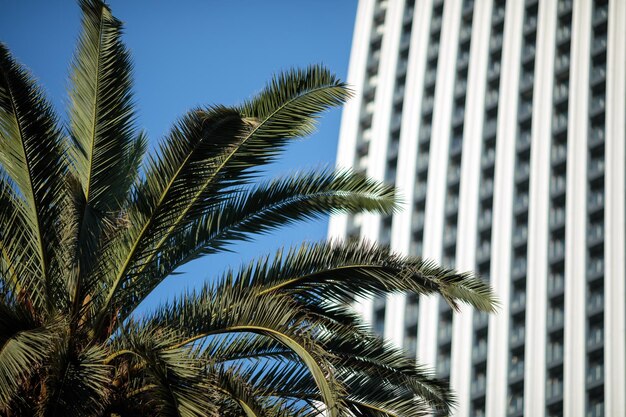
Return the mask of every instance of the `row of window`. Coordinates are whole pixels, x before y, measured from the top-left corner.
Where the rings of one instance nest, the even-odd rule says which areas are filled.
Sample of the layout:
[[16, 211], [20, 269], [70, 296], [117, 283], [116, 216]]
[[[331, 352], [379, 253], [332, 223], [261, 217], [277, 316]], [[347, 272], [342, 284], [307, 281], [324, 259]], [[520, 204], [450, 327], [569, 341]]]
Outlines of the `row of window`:
[[[444, 211], [442, 258], [441, 262], [444, 266], [451, 267], [455, 266], [459, 199], [462, 146], [463, 140], [467, 82], [471, 41], [471, 36], [460, 36], [458, 40], [458, 47], [456, 60], [454, 94], [452, 109], [451, 125], [449, 135], [448, 164], [446, 179], [446, 191]], [[440, 300], [439, 328], [437, 346], [437, 377], [444, 379], [450, 379], [450, 374], [453, 312], [444, 300]], [[464, 0], [462, 8], [460, 27], [460, 33], [471, 33], [472, 29], [474, 0]]]
[[[418, 145], [416, 171], [414, 206], [411, 226], [413, 231], [411, 242], [410, 255], [420, 256], [422, 253], [423, 237], [425, 222], [426, 195], [428, 174], [428, 166], [435, 85], [438, 60], [439, 44], [443, 14], [443, 2], [435, 2], [433, 6], [429, 34], [429, 42], [420, 118], [421, 118], [420, 129], [418, 135]], [[417, 350], [417, 342], [419, 298], [413, 295], [409, 295], [406, 300], [405, 321], [405, 331], [404, 346], [410, 356], [415, 357]]]
[[[363, 90], [363, 104], [361, 112], [355, 167], [355, 171], [366, 172], [369, 160], [369, 146], [372, 139], [371, 131], [373, 115], [375, 107], [375, 99], [378, 82], [378, 75], [385, 21], [387, 14], [387, 0], [378, 0], [375, 5], [369, 49], [369, 55], [366, 70], [366, 81]], [[372, 323], [374, 332], [383, 336], [386, 309], [385, 297], [374, 298]], [[348, 238], [360, 237], [360, 217], [353, 217], [354, 228], [348, 230]]]
[[[403, 15], [403, 24], [400, 38], [401, 38], [399, 47], [393, 98], [391, 121], [389, 128], [389, 136], [385, 177], [387, 183], [394, 184], [396, 175], [403, 106], [407, 70], [415, 0], [405, 0]], [[377, 333], [384, 334], [385, 307], [385, 300], [380, 298], [374, 302], [374, 328]], [[392, 216], [390, 215], [381, 219], [380, 230], [378, 238], [378, 242], [383, 245], [390, 245], [391, 241]], [[411, 341], [412, 350], [416, 351], [416, 341], [417, 333], [415, 332], [414, 337], [415, 341]], [[409, 330], [412, 334], [413, 328], [409, 328]]]
[[604, 140], [605, 118], [605, 88], [608, 3], [605, 1], [594, 0], [592, 8], [591, 50], [592, 74], [589, 87], [589, 126], [596, 136], [596, 140], [589, 142], [587, 160], [587, 189], [588, 195], [587, 218], [587, 253], [588, 271], [586, 288], [587, 296], [586, 326], [587, 334], [586, 377], [585, 381], [587, 396], [586, 400], [587, 416], [594, 417], [604, 414], [604, 354], [603, 350], [604, 304], [604, 281], [603, 277], [604, 239]]
[[443, 15], [443, 3], [441, 2], [433, 5], [429, 38], [428, 55], [426, 65], [420, 118], [421, 122], [418, 135], [418, 147], [416, 165], [414, 204], [412, 224], [413, 233], [410, 253], [419, 257], [422, 253], [427, 188], [430, 144], [434, 98], [438, 61], [439, 43], [441, 31], [441, 23]]
[[[498, 75], [493, 74], [487, 80], [485, 96], [485, 103], [481, 157], [480, 184], [476, 257], [476, 272], [484, 279], [489, 280], [491, 264], [491, 214], [493, 207], [493, 194], [495, 155], [496, 131], [498, 112], [498, 103], [500, 84], [499, 70], [501, 66], [503, 31], [506, 0], [496, 0], [493, 6], [491, 18], [491, 30], [489, 46], [488, 67], [497, 70]], [[470, 415], [476, 417], [485, 416], [488, 331], [488, 321], [485, 313], [474, 312], [473, 340], [472, 349], [472, 373]], [[485, 217], [489, 218], [482, 221]]]
[[556, 213], [549, 217], [549, 242], [547, 311], [546, 386], [546, 415], [551, 416], [561, 416], [563, 411], [563, 390], [564, 318], [564, 276], [565, 262], [564, 258], [565, 236], [565, 202], [567, 145], [567, 121], [564, 127], [562, 120], [568, 118], [569, 80], [569, 62], [571, 38], [571, 6], [561, 1], [560, 12], [556, 27], [553, 100], [553, 122], [550, 164], [550, 213]]
[[516, 143], [514, 189], [514, 207], [512, 236], [517, 237], [512, 244], [512, 259], [510, 304], [518, 307], [510, 309], [508, 391], [508, 400], [507, 416], [522, 416], [524, 411], [524, 381], [525, 313], [526, 305], [525, 301], [527, 262], [527, 239], [528, 221], [531, 130], [532, 120], [533, 93], [538, 7], [537, 1], [526, 1], [524, 12], [520, 79], [518, 102], [518, 125]]

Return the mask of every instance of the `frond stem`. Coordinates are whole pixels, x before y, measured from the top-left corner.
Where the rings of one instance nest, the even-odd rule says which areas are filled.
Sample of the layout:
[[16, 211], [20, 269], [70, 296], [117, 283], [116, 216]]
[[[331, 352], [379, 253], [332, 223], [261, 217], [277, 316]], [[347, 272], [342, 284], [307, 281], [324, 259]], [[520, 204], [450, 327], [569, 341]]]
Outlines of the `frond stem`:
[[155, 384], [149, 384], [141, 388], [134, 390], [130, 392], [126, 395], [126, 398], [130, 398], [136, 395], [138, 395], [144, 392], [149, 391], [153, 389], [159, 387]]
[[387, 410], [382, 409], [372, 405], [358, 401], [347, 399], [347, 401], [369, 408], [383, 414], [387, 415], [391, 417], [399, 417], [399, 416]]
[[226, 395], [235, 400], [236, 404], [237, 402], [244, 412], [246, 416], [251, 417], [256, 417], [257, 415], [252, 409], [246, 402], [239, 398], [235, 398], [232, 393], [221, 387], [213, 385], [213, 387], [215, 390], [220, 392]]
[[107, 365], [117, 358], [124, 355], [133, 355], [143, 359], [139, 354], [131, 350], [125, 349], [118, 351], [110, 355], [106, 358], [104, 359], [103, 364]]
[[[304, 275], [287, 280], [269, 288], [262, 290], [257, 294], [261, 295], [265, 295], [271, 292], [276, 291], [282, 288], [290, 285], [299, 281], [309, 279], [318, 275], [324, 274], [329, 272], [329, 269], [324, 271], [316, 272], [309, 274]], [[382, 269], [385, 267], [381, 265], [373, 265], [358, 264], [354, 265], [351, 265], [332, 268], [332, 271], [346, 270], [351, 269], [361, 268], [376, 269]]]
[[238, 325], [203, 333], [187, 339], [166, 349], [171, 350], [176, 349], [208, 336], [226, 333], [241, 332], [248, 332], [268, 335], [294, 351], [302, 360], [309, 370], [319, 389], [325, 404], [329, 409], [331, 417], [338, 417], [338, 412], [333, 395], [333, 391], [324, 377], [325, 374], [313, 356], [298, 342], [286, 334], [267, 327], [250, 325]]

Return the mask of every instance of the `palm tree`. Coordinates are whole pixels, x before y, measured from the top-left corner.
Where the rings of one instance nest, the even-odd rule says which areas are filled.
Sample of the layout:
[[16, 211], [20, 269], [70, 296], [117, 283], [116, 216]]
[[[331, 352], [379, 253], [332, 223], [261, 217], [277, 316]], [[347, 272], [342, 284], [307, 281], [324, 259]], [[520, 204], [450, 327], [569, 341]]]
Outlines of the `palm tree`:
[[134, 310], [166, 277], [191, 260], [226, 250], [230, 244], [293, 222], [337, 212], [390, 212], [397, 206], [393, 188], [348, 171], [316, 171], [259, 182], [259, 168], [276, 159], [291, 139], [312, 133], [320, 112], [343, 103], [350, 94], [347, 87], [321, 66], [289, 71], [274, 78], [259, 95], [237, 107], [217, 106], [193, 109], [180, 119], [155, 151], [146, 155], [147, 137], [136, 128], [131, 83], [131, 60], [121, 40], [121, 24], [100, 0], [82, 0], [82, 30], [71, 70], [69, 122], [63, 126], [32, 77], [12, 57], [4, 44], [0, 44], [0, 414], [10, 416], [132, 416], [136, 415], [213, 416], [414, 416], [435, 409], [447, 412], [453, 400], [447, 385], [398, 349], [372, 335], [348, 306], [353, 297], [402, 292], [442, 295], [454, 308], [461, 301], [490, 312], [495, 306], [490, 288], [476, 277], [441, 268], [429, 262], [390, 253], [388, 249], [358, 242], [303, 244], [226, 273], [220, 278], [138, 317]]

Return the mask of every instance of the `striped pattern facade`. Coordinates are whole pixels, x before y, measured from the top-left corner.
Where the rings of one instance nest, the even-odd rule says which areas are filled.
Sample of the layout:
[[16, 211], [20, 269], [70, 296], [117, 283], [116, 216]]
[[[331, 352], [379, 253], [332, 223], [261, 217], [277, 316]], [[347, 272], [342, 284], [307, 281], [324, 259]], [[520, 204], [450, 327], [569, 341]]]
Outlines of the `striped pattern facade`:
[[333, 215], [329, 228], [330, 238], [359, 237], [389, 245], [398, 252], [429, 258], [461, 270], [473, 270], [492, 283], [501, 303], [500, 313], [488, 316], [467, 308], [455, 315], [439, 298], [398, 295], [357, 301], [355, 307], [374, 330], [432, 367], [450, 383], [459, 398], [455, 416], [469, 417], [528, 416], [607, 417], [626, 415], [626, 14], [626, 0], [359, 0], [348, 78], [357, 95], [344, 108], [336, 163], [397, 186], [404, 200], [403, 209], [390, 217]]

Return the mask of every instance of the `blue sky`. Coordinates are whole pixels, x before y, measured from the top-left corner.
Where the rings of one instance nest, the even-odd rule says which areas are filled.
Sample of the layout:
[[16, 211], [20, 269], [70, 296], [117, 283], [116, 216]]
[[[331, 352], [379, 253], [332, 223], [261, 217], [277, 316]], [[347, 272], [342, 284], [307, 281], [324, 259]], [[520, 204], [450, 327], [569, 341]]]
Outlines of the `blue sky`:
[[[284, 69], [322, 62], [341, 78], [346, 78], [357, 0], [286, 0], [138, 1], [110, 0], [113, 13], [125, 23], [125, 41], [133, 54], [136, 99], [139, 112], [139, 126], [146, 130], [154, 143], [162, 137], [176, 119], [192, 106], [212, 104], [235, 104], [259, 91], [272, 74]], [[56, 1], [30, 0], [26, 1], [4, 1], [0, 6], [0, 40], [6, 43], [19, 61], [28, 67], [43, 86], [62, 118], [67, 100], [67, 70], [79, 31], [80, 15], [78, 5], [71, 0]], [[234, 246], [231, 254], [217, 255], [193, 262], [181, 274], [168, 279], [142, 307], [148, 308], [158, 301], [217, 276], [229, 265], [236, 266], [259, 255], [273, 252], [276, 248], [306, 240], [320, 240], [326, 236], [327, 219], [288, 227], [250, 243]], [[291, 172], [308, 167], [320, 167], [334, 164], [341, 111], [334, 110], [323, 116], [317, 134], [293, 144], [281, 161], [270, 168], [269, 175]]]

